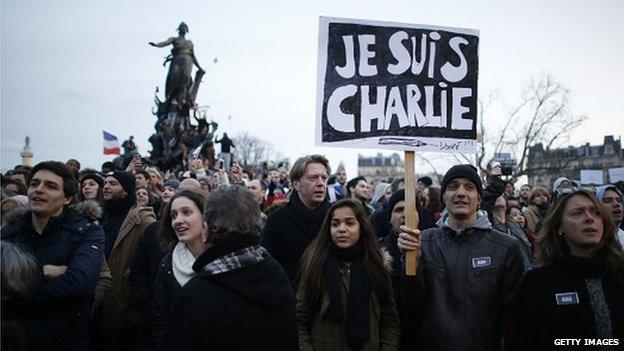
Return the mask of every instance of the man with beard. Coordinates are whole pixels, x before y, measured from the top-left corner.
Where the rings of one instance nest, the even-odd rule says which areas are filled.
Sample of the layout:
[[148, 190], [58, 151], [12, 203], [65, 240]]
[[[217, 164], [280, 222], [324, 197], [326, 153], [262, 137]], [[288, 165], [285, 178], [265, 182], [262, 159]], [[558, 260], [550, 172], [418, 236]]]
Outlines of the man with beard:
[[329, 162], [323, 155], [309, 155], [297, 159], [290, 172], [291, 185], [294, 189], [287, 204], [274, 212], [268, 217], [260, 242], [283, 267], [289, 279], [294, 287], [300, 257], [318, 232], [330, 205], [326, 197], [327, 181], [330, 171]]
[[402, 226], [398, 241], [398, 248], [403, 251], [415, 251], [419, 261], [416, 276], [402, 275], [402, 280], [405, 303], [418, 310], [422, 318], [418, 344], [420, 350], [500, 350], [503, 332], [513, 295], [523, 275], [524, 265], [518, 240], [493, 229], [486, 213], [478, 210], [483, 191], [482, 184], [475, 167], [468, 165], [456, 165], [445, 174], [441, 185], [442, 199], [448, 211], [440, 220], [438, 226], [422, 232]]
[[[392, 285], [395, 292], [395, 299], [400, 321], [401, 331], [400, 345], [399, 350], [413, 350], [417, 349], [417, 341], [418, 335], [414, 331], [419, 329], [421, 316], [418, 310], [404, 301], [404, 296], [399, 294], [400, 288], [400, 282], [403, 269], [401, 263], [401, 253], [397, 245], [397, 242], [401, 226], [405, 225], [405, 189], [400, 189], [392, 195], [388, 201], [387, 206], [388, 211], [384, 212], [386, 216], [385, 220], [389, 222], [391, 226], [390, 233], [380, 240], [380, 244], [392, 257], [392, 270], [391, 275]], [[419, 202], [415, 200], [418, 223], [418, 229], [422, 230], [430, 228], [434, 226], [433, 216], [423, 215], [423, 210], [420, 206]]]
[[520, 187], [519, 198], [519, 202], [523, 209], [529, 206], [529, 199], [532, 188], [529, 184], [525, 184]]
[[135, 176], [128, 172], [116, 171], [107, 175], [104, 181], [103, 196], [105, 209], [102, 221], [106, 239], [105, 252], [113, 280], [113, 286], [103, 305], [103, 316], [102, 323], [107, 350], [132, 350], [138, 348], [138, 340], [141, 317], [133, 302], [129, 282], [130, 267], [139, 240], [148, 225], [155, 221], [155, 216], [151, 208], [135, 206]]
[[360, 201], [368, 216], [372, 215], [373, 209], [368, 203], [370, 196], [370, 192], [367, 180], [363, 176], [359, 176], [350, 180], [346, 185], [348, 197], [355, 200]]

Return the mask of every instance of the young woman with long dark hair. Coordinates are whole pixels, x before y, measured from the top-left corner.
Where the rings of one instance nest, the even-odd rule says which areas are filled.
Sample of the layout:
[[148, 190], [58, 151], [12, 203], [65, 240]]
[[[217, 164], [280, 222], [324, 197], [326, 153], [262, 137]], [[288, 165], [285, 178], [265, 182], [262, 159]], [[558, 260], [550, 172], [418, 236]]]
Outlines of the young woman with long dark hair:
[[330, 209], [317, 236], [304, 253], [301, 266], [299, 287], [297, 295], [297, 314], [299, 333], [300, 350], [397, 350], [399, 343], [399, 320], [394, 301], [390, 279], [390, 264], [380, 248], [364, 209], [359, 201], [345, 199], [335, 203]]
[[204, 230], [203, 212], [207, 197], [202, 193], [195, 190], [185, 189], [176, 193], [167, 205], [162, 218], [160, 235], [162, 239], [162, 245], [169, 253], [162, 260], [157, 273], [154, 289], [153, 316], [153, 337], [157, 344], [161, 339], [169, 309], [180, 289], [195, 275], [192, 266], [196, 259], [205, 249], [202, 236]]

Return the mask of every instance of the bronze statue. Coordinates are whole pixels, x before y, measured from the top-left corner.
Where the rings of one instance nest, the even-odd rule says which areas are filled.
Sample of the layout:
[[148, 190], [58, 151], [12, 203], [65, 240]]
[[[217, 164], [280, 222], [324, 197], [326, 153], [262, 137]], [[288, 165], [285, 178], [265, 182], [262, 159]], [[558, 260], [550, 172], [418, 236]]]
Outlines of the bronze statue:
[[[183, 21], [177, 29], [179, 36], [170, 38], [162, 42], [157, 43], [149, 42], [149, 45], [156, 47], [165, 47], [169, 45], [173, 46], [171, 53], [166, 59], [163, 65], [169, 62], [169, 69], [166, 81], [165, 94], [167, 102], [174, 102], [181, 104], [193, 103], [201, 77], [205, 72], [200, 66], [194, 54], [193, 43], [185, 38], [186, 33], [188, 33], [188, 27]], [[193, 65], [197, 66], [198, 70], [195, 77], [195, 84], [193, 84], [191, 73]]]

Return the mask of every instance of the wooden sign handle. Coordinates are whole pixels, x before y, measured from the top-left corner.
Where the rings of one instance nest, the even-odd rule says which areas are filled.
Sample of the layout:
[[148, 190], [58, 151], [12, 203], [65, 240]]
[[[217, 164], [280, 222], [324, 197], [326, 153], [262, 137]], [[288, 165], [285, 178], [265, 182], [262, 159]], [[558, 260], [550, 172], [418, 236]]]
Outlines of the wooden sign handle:
[[[418, 229], [418, 215], [416, 212], [416, 193], [415, 164], [414, 160], [415, 156], [414, 151], [405, 151], [405, 200], [406, 222], [406, 226], [412, 229]], [[416, 275], [418, 262], [418, 258], [420, 253], [419, 251], [406, 252], [406, 275], [411, 276]]]

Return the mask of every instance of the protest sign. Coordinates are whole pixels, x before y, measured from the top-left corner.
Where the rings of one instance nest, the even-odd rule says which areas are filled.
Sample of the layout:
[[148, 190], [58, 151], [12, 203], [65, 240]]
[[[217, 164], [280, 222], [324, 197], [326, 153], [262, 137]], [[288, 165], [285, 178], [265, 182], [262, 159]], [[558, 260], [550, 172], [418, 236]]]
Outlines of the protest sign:
[[581, 173], [581, 184], [592, 184], [599, 185], [604, 183], [603, 178], [603, 171], [601, 170], [581, 170], [580, 175]]
[[476, 152], [478, 54], [479, 34], [477, 30], [362, 20], [320, 17], [317, 86], [316, 145], [413, 151]]
[[610, 168], [609, 170], [609, 174], [610, 182], [613, 183], [620, 181], [624, 181], [624, 167], [618, 167], [616, 168]]

